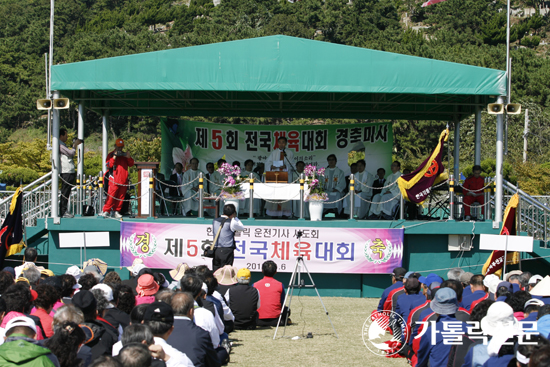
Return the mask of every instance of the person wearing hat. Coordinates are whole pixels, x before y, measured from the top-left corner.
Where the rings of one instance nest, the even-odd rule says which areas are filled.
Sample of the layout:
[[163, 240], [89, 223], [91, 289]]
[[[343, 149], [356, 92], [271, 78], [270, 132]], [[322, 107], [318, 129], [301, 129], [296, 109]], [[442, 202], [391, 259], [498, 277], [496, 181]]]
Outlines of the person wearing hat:
[[543, 277], [540, 275], [536, 274], [536, 275], [531, 276], [528, 281], [528, 288], [525, 290], [528, 290], [530, 292], [539, 282], [543, 280]]
[[[146, 269], [151, 270], [143, 263], [143, 259], [137, 258], [133, 260], [132, 266], [126, 267], [130, 274], [130, 279], [122, 280], [122, 284], [130, 287], [133, 291], [135, 296], [137, 294], [136, 287], [138, 286], [137, 281], [140, 275], [144, 274], [143, 270]], [[152, 270], [150, 273], [152, 274]]]
[[[467, 327], [465, 323], [457, 320], [454, 314], [459, 310], [459, 305], [456, 292], [450, 288], [440, 288], [436, 293], [434, 298], [430, 304], [430, 307], [437, 316], [437, 322], [431, 324], [420, 340], [417, 356], [417, 367], [422, 367], [426, 366], [435, 367], [446, 367], [451, 349], [451, 345], [445, 345], [442, 333], [447, 323], [453, 322], [453, 330], [458, 330], [462, 333], [467, 332]], [[434, 333], [435, 339], [431, 338]], [[434, 332], [431, 328], [435, 328]]]
[[89, 291], [85, 290], [80, 291], [72, 297], [72, 302], [75, 307], [81, 310], [84, 315], [84, 322], [80, 325], [86, 335], [85, 345], [91, 348], [92, 356], [92, 361], [103, 355], [111, 355], [112, 351], [112, 347], [119, 339], [115, 328], [107, 328], [100, 322], [98, 320], [97, 301], [93, 294]]
[[482, 318], [480, 324], [483, 334], [487, 335], [490, 339], [488, 343], [480, 343], [473, 346], [466, 355], [465, 359], [464, 366], [479, 366], [483, 365], [496, 366], [506, 366], [514, 355], [506, 355], [497, 359], [498, 353], [501, 347], [509, 338], [520, 334], [519, 322], [515, 318], [513, 308], [504, 302], [494, 302], [489, 308], [486, 316]]
[[483, 279], [484, 279], [483, 275], [479, 274], [471, 277], [470, 282], [471, 294], [467, 296], [462, 298], [462, 307], [471, 312], [477, 303], [481, 302], [483, 300], [488, 298], [485, 287], [483, 283]]
[[213, 220], [213, 232], [217, 238], [214, 244], [214, 256], [212, 260], [212, 269], [214, 272], [218, 269], [226, 265], [233, 265], [234, 257], [234, 251], [236, 247], [235, 242], [235, 231], [244, 231], [245, 227], [237, 217], [236, 207], [232, 204], [226, 204], [223, 208], [223, 215]]
[[149, 304], [144, 313], [144, 324], [149, 326], [154, 336], [154, 344], [162, 347], [166, 355], [165, 362], [167, 367], [182, 367], [193, 366], [192, 362], [186, 354], [178, 350], [166, 342], [174, 330], [174, 313], [172, 308], [170, 305], [163, 302], [154, 302]]
[[134, 161], [128, 152], [123, 152], [124, 144], [123, 139], [118, 138], [115, 143], [115, 150], [109, 153], [106, 160], [106, 166], [109, 171], [105, 175], [105, 182], [106, 184], [108, 179], [108, 185], [107, 198], [101, 216], [105, 217], [109, 216], [111, 211], [115, 211], [115, 217], [119, 219], [123, 217], [121, 212], [125, 195], [127, 190], [128, 180], [128, 168], [134, 166]]
[[136, 289], [137, 293], [136, 300], [136, 306], [142, 304], [147, 303], [149, 304], [155, 301], [155, 295], [158, 291], [160, 287], [158, 283], [155, 280], [153, 275], [149, 274], [144, 274], [139, 277], [138, 282]]
[[6, 340], [0, 347], [0, 366], [14, 366], [59, 367], [59, 362], [56, 356], [48, 349], [44, 347], [36, 340], [37, 330], [36, 325], [33, 320], [25, 316], [20, 316], [11, 319], [6, 326]]
[[[398, 268], [393, 269], [391, 276], [392, 285], [384, 290], [383, 292], [376, 311], [382, 311], [388, 309], [385, 305], [388, 299], [391, 301], [390, 294], [404, 289], [403, 282], [404, 275], [408, 272], [405, 268], [401, 267], [396, 267]], [[389, 305], [389, 309], [391, 309], [391, 305]]]
[[236, 274], [239, 270], [231, 265], [227, 265], [220, 268], [215, 271], [214, 274], [218, 282], [218, 291], [222, 296], [226, 293], [228, 289], [237, 284]]
[[256, 320], [258, 313], [257, 311], [260, 307], [260, 295], [257, 289], [249, 285], [251, 276], [250, 270], [243, 268], [237, 272], [237, 285], [236, 285], [228, 290], [225, 296], [236, 320], [234, 322], [235, 329], [252, 330], [256, 328]]

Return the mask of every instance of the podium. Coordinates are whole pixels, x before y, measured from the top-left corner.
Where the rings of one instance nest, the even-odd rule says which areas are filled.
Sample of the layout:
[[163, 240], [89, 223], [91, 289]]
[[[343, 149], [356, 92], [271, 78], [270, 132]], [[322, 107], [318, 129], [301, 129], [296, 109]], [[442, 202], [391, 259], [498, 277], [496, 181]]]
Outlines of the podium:
[[288, 183], [288, 172], [284, 171], [267, 171], [266, 173], [265, 182], [268, 183]]
[[153, 206], [150, 205], [151, 201], [149, 190], [149, 177], [155, 177], [159, 166], [159, 162], [135, 162], [135, 165], [138, 171], [138, 212], [137, 217], [140, 218], [155, 217], [155, 208], [154, 204], [155, 200], [154, 195], [154, 189], [153, 192], [153, 196], [152, 200]]

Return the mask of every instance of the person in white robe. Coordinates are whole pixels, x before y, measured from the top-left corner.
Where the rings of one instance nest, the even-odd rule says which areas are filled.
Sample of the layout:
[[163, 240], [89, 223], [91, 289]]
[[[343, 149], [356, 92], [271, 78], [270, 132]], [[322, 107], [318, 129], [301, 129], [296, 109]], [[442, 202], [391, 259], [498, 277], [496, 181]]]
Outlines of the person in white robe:
[[[337, 160], [336, 155], [332, 154], [327, 157], [328, 166], [325, 171], [324, 182], [324, 189], [328, 196], [328, 202], [332, 202], [342, 198], [346, 186], [346, 182], [344, 172], [336, 166]], [[334, 212], [336, 217], [340, 216], [343, 206], [342, 200], [331, 204], [324, 203], [324, 209], [325, 213], [329, 211]]]
[[[278, 138], [278, 148], [272, 151], [265, 164], [266, 171], [285, 172], [290, 172], [292, 169], [291, 163], [293, 160], [293, 151], [289, 149], [286, 149], [287, 142], [287, 138], [283, 136]], [[290, 217], [292, 214], [292, 201], [287, 201], [285, 202], [280, 202], [274, 203], [270, 202], [266, 202], [266, 214], [272, 217]], [[288, 176], [288, 182], [291, 182], [292, 176], [290, 173]]]
[[401, 164], [397, 161], [392, 163], [391, 167], [392, 173], [386, 179], [385, 184], [386, 188], [383, 189], [381, 193], [374, 196], [373, 199], [373, 203], [369, 212], [369, 219], [373, 219], [381, 215], [383, 219], [389, 220], [393, 219], [393, 211], [396, 205], [398, 205], [400, 199], [399, 195], [400, 191], [396, 181], [402, 174], [400, 171]]
[[[372, 196], [372, 186], [375, 178], [370, 172], [366, 171], [366, 161], [362, 159], [357, 162], [357, 171], [355, 174], [355, 188], [354, 211], [358, 219], [363, 219], [368, 213], [370, 208], [370, 204], [369, 202]], [[344, 213], [350, 215], [350, 209], [349, 200], [344, 200]]]
[[[197, 193], [199, 189], [199, 182], [198, 178], [201, 171], [197, 169], [199, 162], [197, 158], [192, 158], [190, 162], [190, 168], [184, 173], [182, 183], [183, 186], [179, 189], [183, 199], [187, 199], [191, 197]], [[183, 202], [183, 215], [186, 216], [191, 214], [190, 211], [198, 211], [199, 205], [198, 199], [198, 195], [192, 199], [187, 200]]]
[[[244, 162], [244, 170], [242, 170], [240, 176], [247, 179], [247, 184], [251, 173], [252, 173], [256, 183], [261, 183], [260, 177], [257, 173], [253, 172], [254, 162], [250, 158]], [[249, 211], [250, 199], [248, 198], [242, 201], [243, 205], [240, 205], [239, 211], [243, 214], [249, 215]], [[255, 198], [253, 201], [253, 214], [257, 217], [260, 212], [260, 199]]]
[[[304, 172], [305, 164], [303, 161], [298, 161], [296, 164], [296, 169], [297, 170], [292, 173], [292, 182], [299, 180], [301, 174]], [[291, 203], [293, 203], [293, 216], [297, 218], [301, 217], [300, 216], [300, 202], [299, 200], [295, 200]], [[303, 211], [303, 218], [309, 219], [310, 218], [308, 202], [304, 202]]]

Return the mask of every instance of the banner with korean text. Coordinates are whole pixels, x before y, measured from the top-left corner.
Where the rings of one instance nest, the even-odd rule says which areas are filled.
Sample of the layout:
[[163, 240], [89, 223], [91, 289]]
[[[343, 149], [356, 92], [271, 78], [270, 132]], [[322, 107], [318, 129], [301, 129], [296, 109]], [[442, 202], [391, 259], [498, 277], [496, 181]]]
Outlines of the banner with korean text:
[[393, 136], [391, 122], [337, 125], [246, 125], [220, 124], [170, 119], [164, 119], [161, 124], [162, 135], [161, 172], [168, 178], [175, 164], [179, 162], [183, 164], [184, 170], [187, 170], [190, 160], [195, 157], [199, 159], [199, 169], [206, 173], [206, 163], [211, 162], [215, 163], [223, 156], [228, 163], [239, 161], [243, 169], [245, 160], [252, 159], [255, 165], [265, 162], [271, 151], [277, 147], [277, 141], [280, 136], [285, 136], [288, 140], [287, 149], [292, 150], [294, 158], [293, 165], [299, 161], [304, 161], [306, 165], [311, 164], [322, 167], [327, 166], [327, 156], [334, 153], [337, 157], [337, 165], [347, 176], [350, 172], [348, 165], [348, 153], [352, 151], [365, 151], [366, 171], [376, 174], [377, 168], [384, 168], [389, 173], [392, 158]]
[[[311, 273], [391, 273], [394, 268], [402, 266], [404, 229], [325, 228], [318, 228], [303, 230], [301, 245], [296, 237], [297, 227], [256, 226], [249, 226], [236, 237], [235, 266], [239, 268], [248, 268], [253, 271], [261, 271], [262, 263], [269, 259], [277, 263], [279, 272], [292, 272], [296, 259], [299, 255], [303, 256]], [[212, 224], [186, 224], [121, 222], [121, 266], [130, 266], [135, 258], [141, 258], [147, 267], [163, 269], [173, 269], [182, 262], [190, 266], [211, 265], [213, 260], [201, 257], [204, 246], [210, 246], [213, 240]]]

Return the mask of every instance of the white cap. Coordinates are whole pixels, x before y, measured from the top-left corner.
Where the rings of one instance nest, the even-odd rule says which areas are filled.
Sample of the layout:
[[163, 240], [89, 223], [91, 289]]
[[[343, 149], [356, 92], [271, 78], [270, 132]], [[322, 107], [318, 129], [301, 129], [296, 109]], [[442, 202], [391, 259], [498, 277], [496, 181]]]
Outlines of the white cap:
[[82, 272], [80, 268], [78, 266], [74, 265], [67, 269], [66, 274], [71, 275], [78, 281], [76, 282], [78, 282], [82, 274]]
[[103, 294], [106, 299], [110, 302], [114, 300], [113, 295], [113, 291], [111, 287], [106, 284], [98, 284], [93, 287], [92, 286], [92, 290], [97, 289], [99, 289]]
[[489, 286], [493, 280], [494, 279], [500, 280], [500, 279], [497, 275], [493, 274], [491, 274], [486, 276], [485, 276], [483, 280], [483, 283], [485, 287], [489, 288]]
[[24, 316], [18, 316], [20, 317], [15, 317], [8, 321], [5, 328], [6, 333], [12, 328], [22, 326], [31, 328], [36, 334], [37, 330], [35, 322], [30, 318], [25, 316]]
[[542, 276], [537, 274], [538, 275], [534, 275], [529, 279], [528, 284], [536, 284], [538, 280], [539, 281], [543, 280], [543, 278]]
[[146, 269], [147, 267], [146, 265], [142, 264], [138, 264], [134, 266], [133, 265], [132, 274], [135, 278], [136, 277], [142, 269]]

